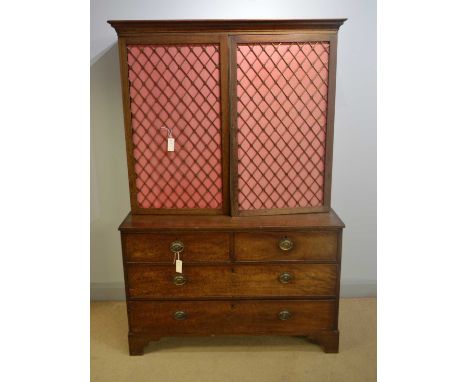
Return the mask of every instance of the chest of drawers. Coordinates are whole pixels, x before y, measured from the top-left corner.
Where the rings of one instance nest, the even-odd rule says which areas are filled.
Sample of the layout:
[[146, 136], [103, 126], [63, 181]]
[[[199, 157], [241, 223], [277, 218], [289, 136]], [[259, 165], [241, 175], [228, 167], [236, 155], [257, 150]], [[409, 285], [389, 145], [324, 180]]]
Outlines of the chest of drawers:
[[[250, 217], [230, 217], [129, 215], [120, 226], [126, 287], [129, 328], [129, 348], [132, 355], [142, 354], [147, 344], [164, 336], [256, 335], [285, 335], [304, 336], [322, 345], [326, 352], [338, 352], [339, 333], [337, 328], [342, 234], [343, 224], [333, 210], [327, 213]], [[183, 262], [182, 273], [176, 273], [173, 250], [180, 250], [180, 257]]]

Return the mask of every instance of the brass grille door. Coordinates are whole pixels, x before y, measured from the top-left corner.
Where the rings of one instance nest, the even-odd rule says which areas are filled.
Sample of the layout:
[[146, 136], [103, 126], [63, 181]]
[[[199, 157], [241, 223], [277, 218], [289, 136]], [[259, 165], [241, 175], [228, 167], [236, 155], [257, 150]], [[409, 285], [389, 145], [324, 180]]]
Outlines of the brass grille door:
[[132, 205], [139, 213], [186, 213], [190, 211], [205, 213], [222, 213], [223, 204], [221, 124], [220, 112], [221, 108], [220, 79], [220, 44], [207, 43], [153, 44], [129, 43], [125, 46], [128, 69], [129, 97], [129, 107], [131, 114], [131, 142], [128, 154], [132, 167], [130, 171], [133, 175], [133, 195]]
[[233, 116], [234, 132], [237, 145], [234, 161], [237, 172], [235, 179], [237, 183], [233, 209], [235, 213], [242, 215], [325, 211], [328, 207], [327, 180], [330, 176], [327, 172], [327, 153], [327, 125], [329, 117], [329, 90], [330, 42], [322, 39], [316, 40], [301, 36], [251, 36], [234, 37], [231, 59], [235, 59], [235, 82], [230, 83], [235, 95]]

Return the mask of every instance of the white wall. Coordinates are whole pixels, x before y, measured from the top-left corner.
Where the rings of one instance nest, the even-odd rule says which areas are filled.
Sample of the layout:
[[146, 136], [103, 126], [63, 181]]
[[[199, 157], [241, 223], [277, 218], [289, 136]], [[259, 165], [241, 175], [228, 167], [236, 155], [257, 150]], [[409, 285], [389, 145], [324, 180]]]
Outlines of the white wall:
[[92, 297], [97, 298], [114, 298], [123, 296], [122, 289], [123, 279], [119, 233], [116, 228], [130, 209], [128, 192], [118, 55], [116, 32], [105, 22], [110, 19], [188, 19], [229, 18], [247, 19], [254, 18], [349, 18], [339, 32], [332, 205], [347, 226], [344, 232], [342, 273], [342, 296], [360, 296], [375, 295], [376, 272], [376, 0], [284, 0], [238, 0], [234, 1], [156, 0], [91, 0], [91, 7], [91, 189], [91, 265]]

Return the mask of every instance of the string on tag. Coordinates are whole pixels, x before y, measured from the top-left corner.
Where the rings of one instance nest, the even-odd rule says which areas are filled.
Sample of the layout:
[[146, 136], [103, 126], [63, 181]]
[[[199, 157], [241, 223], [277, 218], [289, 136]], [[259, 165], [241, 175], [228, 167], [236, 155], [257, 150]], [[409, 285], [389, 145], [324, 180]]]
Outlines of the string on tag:
[[163, 129], [167, 131], [168, 132], [168, 136], [166, 137], [170, 138], [173, 138], [172, 133], [173, 129], [172, 131], [172, 128], [168, 128], [164, 126], [163, 126], [159, 129]]

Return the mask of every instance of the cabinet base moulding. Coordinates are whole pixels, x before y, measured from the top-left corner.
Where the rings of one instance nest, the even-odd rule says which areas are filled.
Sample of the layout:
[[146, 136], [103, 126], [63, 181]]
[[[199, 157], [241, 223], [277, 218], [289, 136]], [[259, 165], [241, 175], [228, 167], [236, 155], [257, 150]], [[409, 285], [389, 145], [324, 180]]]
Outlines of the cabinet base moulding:
[[129, 354], [132, 356], [141, 355], [143, 355], [144, 351], [144, 348], [152, 341], [159, 341], [160, 338], [143, 334], [128, 333]]
[[[328, 330], [326, 331], [316, 331], [304, 337], [312, 343], [319, 345], [325, 353], [339, 353], [339, 330]], [[129, 354], [132, 356], [140, 356], [144, 354], [144, 349], [152, 342], [157, 342], [164, 336], [148, 333], [128, 333]], [[248, 335], [259, 335], [255, 333], [249, 333]], [[305, 336], [297, 336], [301, 338]], [[273, 333], [272, 333], [272, 335], [278, 335]], [[214, 334], [209, 336], [215, 336]]]
[[319, 344], [321, 346], [325, 353], [339, 353], [339, 330], [333, 330], [331, 331], [318, 331], [311, 334], [306, 338], [313, 343]]

